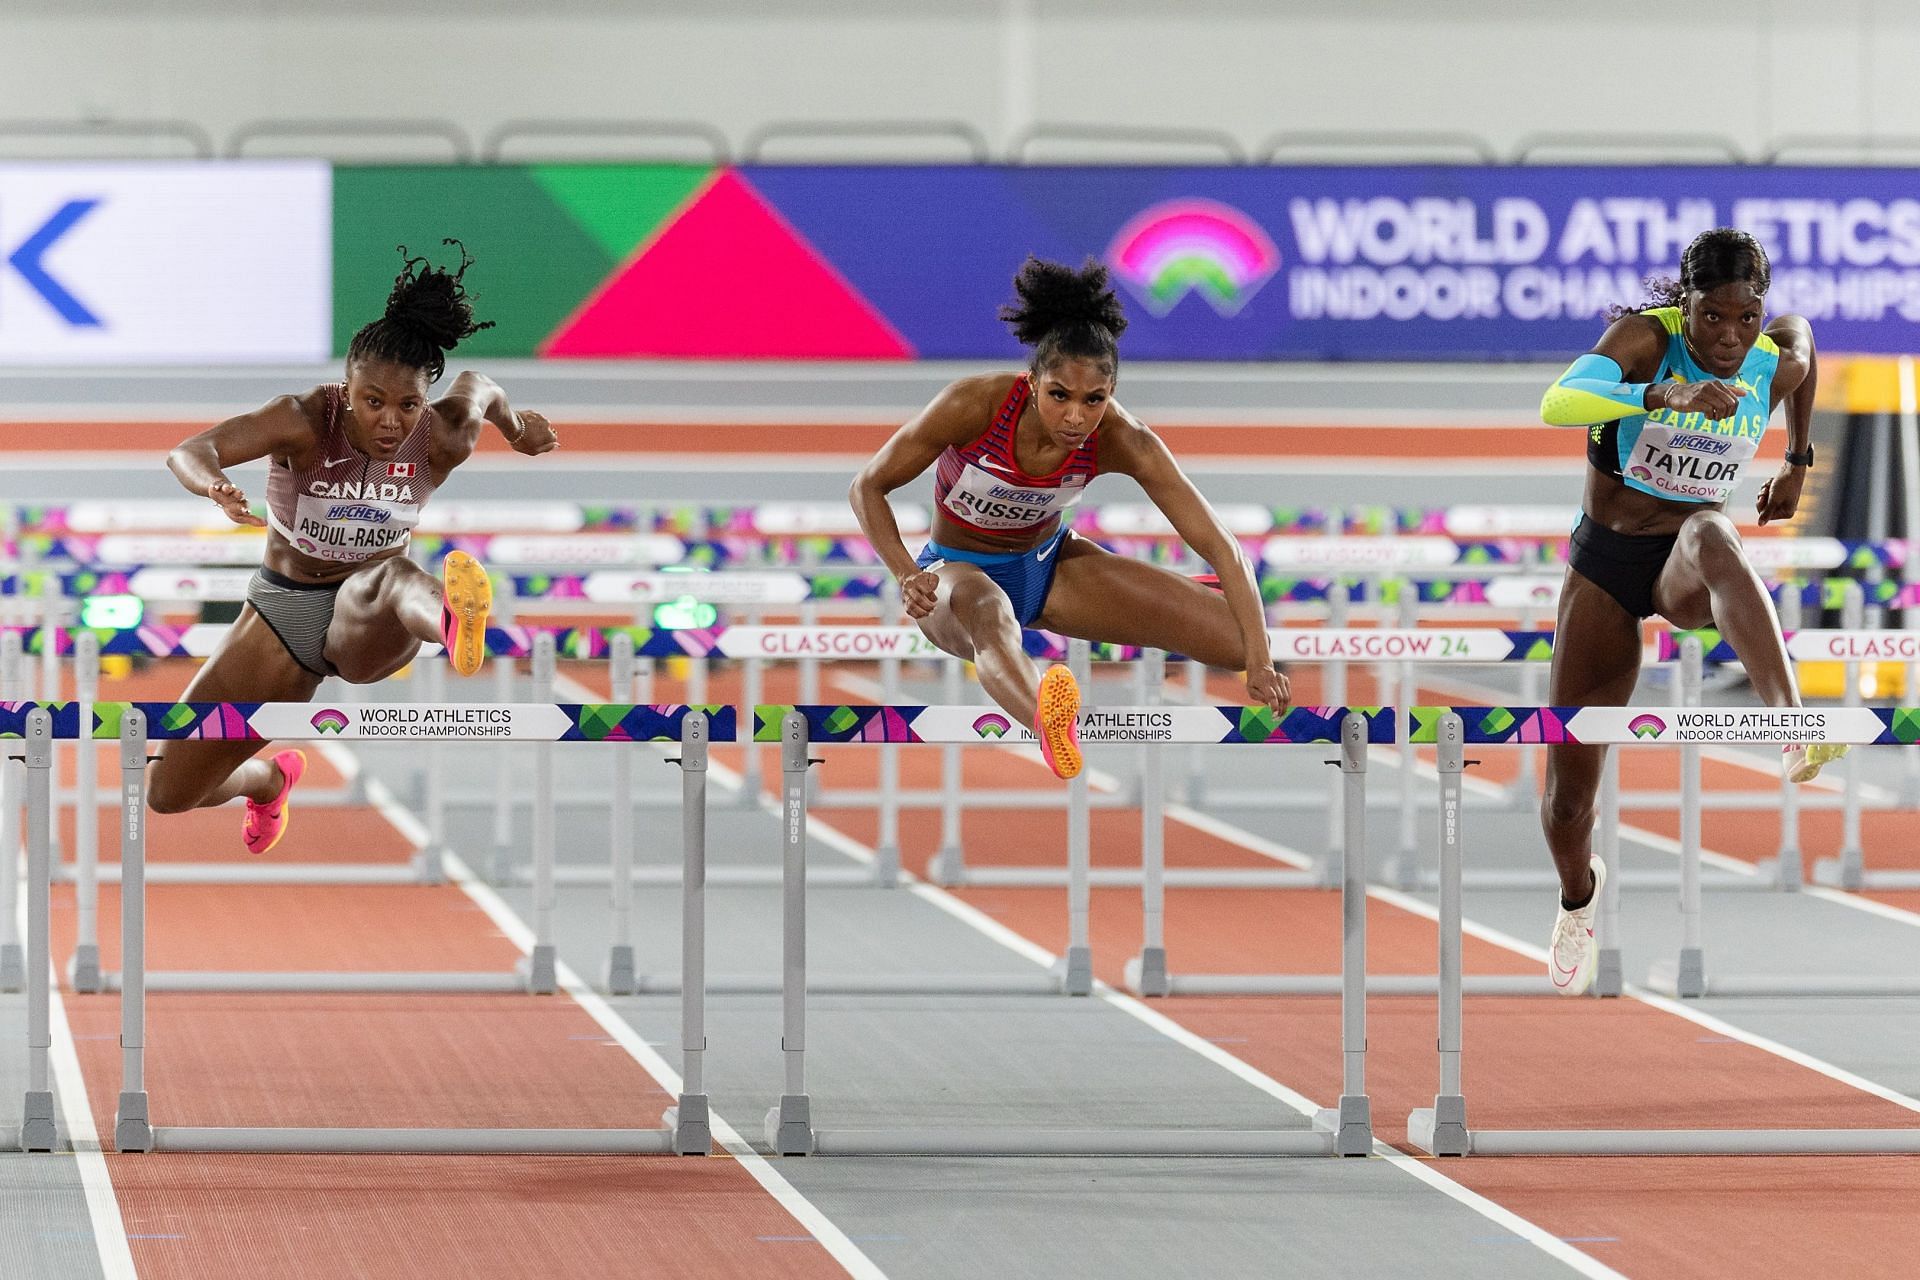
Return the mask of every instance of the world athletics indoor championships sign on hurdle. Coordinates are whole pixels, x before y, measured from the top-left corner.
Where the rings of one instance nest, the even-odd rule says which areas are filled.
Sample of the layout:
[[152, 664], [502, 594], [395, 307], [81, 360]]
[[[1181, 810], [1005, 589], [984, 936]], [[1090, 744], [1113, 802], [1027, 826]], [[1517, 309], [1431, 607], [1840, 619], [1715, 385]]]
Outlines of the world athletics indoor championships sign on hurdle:
[[394, 704], [93, 702], [90, 733], [81, 734], [78, 702], [4, 702], [0, 704], [0, 738], [24, 738], [27, 715], [38, 709], [51, 713], [53, 738], [119, 738], [125, 716], [135, 709], [144, 714], [150, 739], [281, 741], [340, 739], [470, 740], [679, 742], [689, 713], [706, 713], [712, 741], [733, 741], [738, 733], [738, 715], [732, 706], [601, 704]]
[[1411, 707], [1414, 743], [1437, 743], [1440, 718], [1451, 712], [1461, 717], [1466, 744], [1523, 744], [1637, 745], [1835, 743], [1855, 745], [1911, 745], [1920, 742], [1920, 709], [1855, 707], [1825, 708], [1497, 707]]
[[[1392, 710], [1378, 707], [1294, 707], [1281, 714], [1264, 707], [1213, 706], [1166, 706], [1082, 710], [1078, 722], [1081, 743], [1183, 743], [1263, 745], [1340, 742], [1341, 724], [1349, 713], [1365, 718], [1368, 743], [1389, 744], [1396, 740]], [[997, 710], [980, 706], [771, 705], [756, 705], [754, 742], [780, 742], [786, 715], [797, 712], [806, 720], [809, 743], [1034, 743], [1034, 734]]]

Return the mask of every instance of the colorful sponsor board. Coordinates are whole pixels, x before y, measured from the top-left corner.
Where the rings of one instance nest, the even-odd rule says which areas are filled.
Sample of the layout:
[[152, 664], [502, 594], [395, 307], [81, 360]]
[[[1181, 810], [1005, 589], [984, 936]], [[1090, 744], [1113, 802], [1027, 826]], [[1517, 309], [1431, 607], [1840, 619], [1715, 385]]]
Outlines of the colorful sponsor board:
[[1092, 256], [1108, 264], [1133, 320], [1123, 345], [1132, 359], [1561, 359], [1591, 346], [1612, 306], [1642, 302], [1648, 274], [1675, 274], [1682, 249], [1698, 231], [1729, 224], [1753, 230], [1773, 256], [1772, 311], [1809, 315], [1826, 350], [1901, 352], [1920, 313], [1920, 210], [1911, 171], [1889, 168], [1550, 166], [1132, 167], [551, 165], [341, 168], [335, 179], [335, 350], [378, 309], [397, 262], [393, 245], [436, 250], [441, 236], [459, 235], [479, 259], [472, 281], [495, 328], [474, 337], [473, 354], [563, 357], [962, 359], [1016, 362], [1023, 354], [996, 315], [1028, 253], [1074, 264]]
[[[149, 738], [253, 741], [351, 739], [424, 740], [504, 740], [635, 742], [680, 741], [688, 714], [706, 715], [711, 741], [733, 741], [738, 731], [737, 710], [726, 706], [603, 704], [367, 704], [94, 702], [89, 737], [100, 739], [119, 737], [125, 717], [134, 709], [144, 715]], [[46, 709], [52, 716], [54, 738], [82, 737], [78, 703], [0, 702], [0, 737], [23, 737], [29, 713]]]
[[200, 162], [0, 163], [0, 363], [49, 365], [316, 362], [328, 355], [332, 299], [331, 172], [322, 162]]
[[[1369, 743], [1392, 743], [1395, 728], [1391, 711], [1376, 707], [1295, 707], [1278, 714], [1265, 707], [1175, 706], [1099, 708], [1081, 712], [1079, 724], [1081, 742], [1271, 745], [1340, 742], [1344, 718], [1351, 713], [1362, 717]], [[1032, 733], [1000, 713], [973, 706], [774, 705], [755, 706], [755, 742], [781, 742], [787, 715], [798, 715], [805, 724], [809, 743], [1033, 743]]]
[[1776, 745], [1811, 743], [1867, 745], [1910, 745], [1920, 741], [1920, 710], [1905, 708], [1697, 708], [1581, 707], [1414, 707], [1412, 711], [1414, 743], [1436, 743], [1441, 717], [1451, 712], [1460, 716], [1467, 744], [1531, 743], [1601, 745]]

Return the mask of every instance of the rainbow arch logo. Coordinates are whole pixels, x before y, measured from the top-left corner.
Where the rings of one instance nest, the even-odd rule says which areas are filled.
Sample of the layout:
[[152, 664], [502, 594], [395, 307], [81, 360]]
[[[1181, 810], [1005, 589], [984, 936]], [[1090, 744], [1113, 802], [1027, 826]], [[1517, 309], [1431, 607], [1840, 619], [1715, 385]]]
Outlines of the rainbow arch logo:
[[1121, 280], [1154, 317], [1166, 316], [1188, 293], [1199, 293], [1222, 317], [1234, 317], [1272, 277], [1280, 267], [1280, 254], [1271, 237], [1249, 215], [1230, 205], [1204, 198], [1184, 198], [1158, 203], [1136, 215], [1118, 231], [1105, 256]]
[[1650, 714], [1641, 714], [1629, 721], [1628, 729], [1636, 738], [1647, 739], [1657, 739], [1663, 734], [1668, 725], [1660, 718]]
[[981, 738], [1000, 739], [1012, 728], [1011, 723], [1005, 716], [995, 713], [988, 713], [977, 718], [971, 726]]
[[350, 720], [342, 711], [332, 708], [324, 708], [311, 717], [311, 723], [316, 730], [324, 735], [328, 733], [339, 735], [349, 727]]

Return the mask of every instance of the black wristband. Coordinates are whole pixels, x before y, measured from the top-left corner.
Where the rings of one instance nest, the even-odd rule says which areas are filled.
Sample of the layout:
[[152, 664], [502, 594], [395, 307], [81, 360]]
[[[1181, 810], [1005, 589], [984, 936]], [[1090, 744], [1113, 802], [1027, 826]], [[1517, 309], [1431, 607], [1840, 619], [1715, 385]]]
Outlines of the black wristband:
[[1784, 453], [1784, 460], [1790, 465], [1811, 468], [1815, 460], [1815, 453], [1814, 446], [1810, 443], [1804, 452], [1796, 452], [1790, 449]]

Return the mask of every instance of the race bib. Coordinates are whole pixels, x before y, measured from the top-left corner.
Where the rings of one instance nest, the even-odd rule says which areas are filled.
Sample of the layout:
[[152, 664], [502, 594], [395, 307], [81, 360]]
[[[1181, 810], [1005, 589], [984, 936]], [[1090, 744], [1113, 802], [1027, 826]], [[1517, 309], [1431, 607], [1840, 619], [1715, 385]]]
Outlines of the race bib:
[[968, 462], [942, 502], [946, 510], [965, 523], [982, 529], [1009, 530], [1033, 528], [1074, 507], [1083, 496], [1088, 477], [1075, 474], [1063, 478], [1058, 488], [1024, 486], [1011, 477]]
[[1690, 430], [1648, 422], [1643, 428], [1625, 470], [1625, 476], [1660, 495], [1693, 502], [1721, 503], [1727, 500], [1740, 477], [1743, 467], [1755, 454], [1759, 437]]
[[365, 486], [379, 496], [337, 498], [303, 494], [297, 500], [293, 528], [280, 530], [297, 551], [317, 559], [340, 562], [359, 562], [405, 543], [419, 519], [420, 507], [412, 499], [411, 486], [401, 481], [386, 485]]

